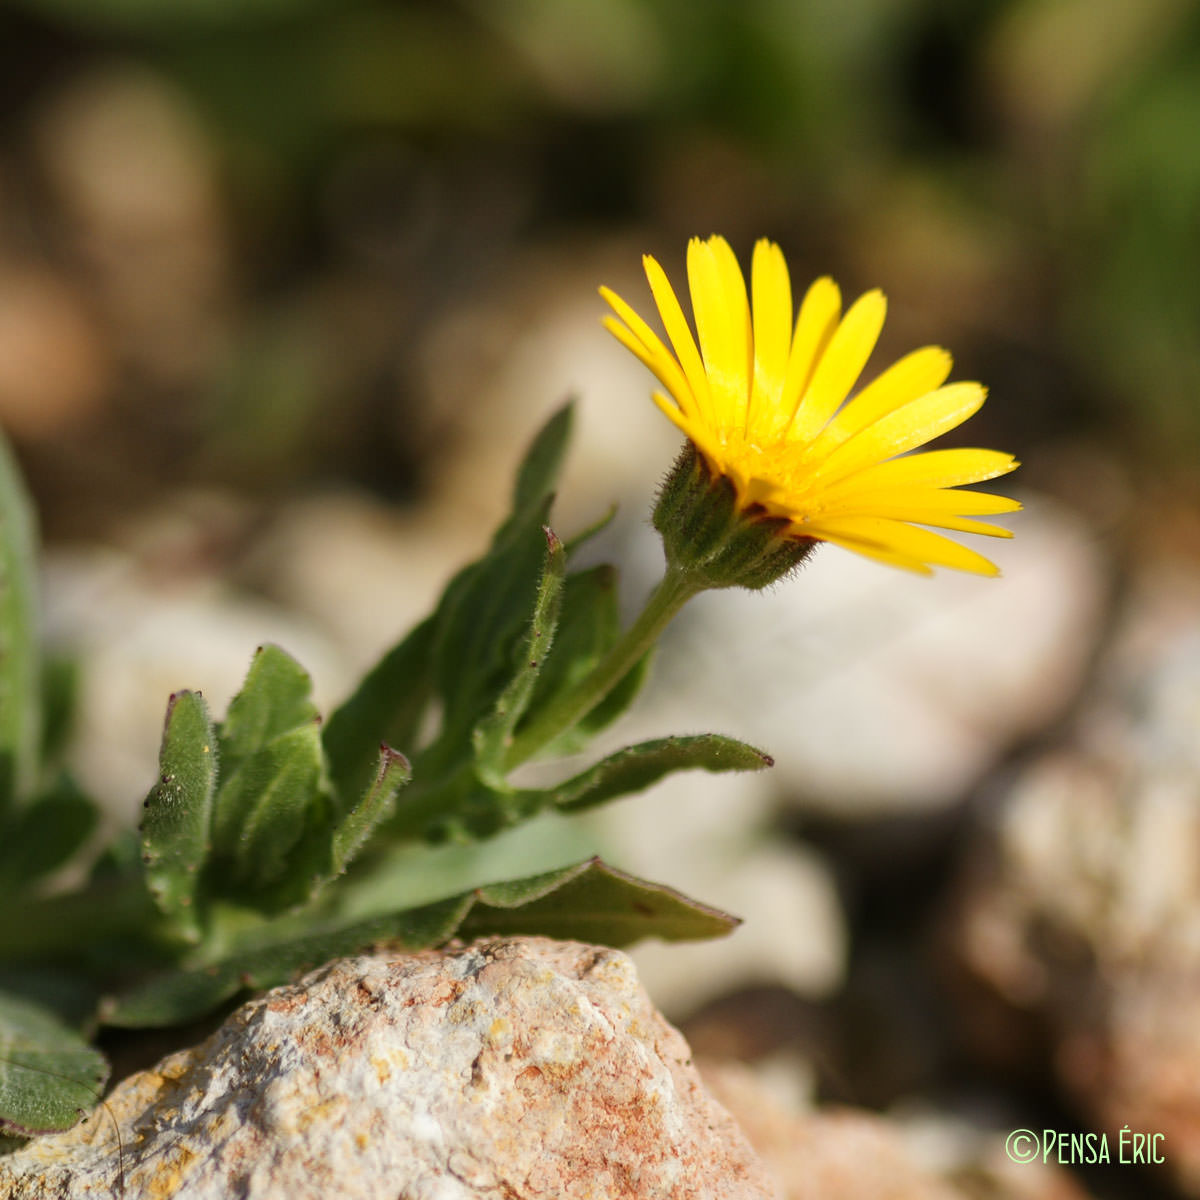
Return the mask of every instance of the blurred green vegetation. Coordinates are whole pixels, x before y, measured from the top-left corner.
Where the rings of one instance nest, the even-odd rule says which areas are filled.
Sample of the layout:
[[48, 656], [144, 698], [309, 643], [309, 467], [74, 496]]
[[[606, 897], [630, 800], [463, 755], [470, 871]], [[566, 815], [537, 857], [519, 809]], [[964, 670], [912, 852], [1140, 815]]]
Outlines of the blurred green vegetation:
[[[433, 321], [532, 245], [640, 228], [656, 253], [720, 228], [742, 252], [762, 232], [779, 239], [797, 263], [835, 272], [851, 287], [879, 283], [921, 313], [919, 339], [941, 338], [1006, 401], [985, 417], [1015, 447], [1087, 436], [1159, 464], [1193, 460], [1200, 438], [1198, 338], [1200, 312], [1200, 8], [1181, 0], [751, 0], [738, 4], [684, 0], [18, 0], [0, 14], [0, 353], [26, 342], [5, 340], [5, 273], [34, 263], [71, 287], [100, 342], [92, 378], [61, 389], [61, 420], [28, 418], [40, 397], [6, 396], [6, 380], [36, 375], [39, 359], [0, 374], [0, 417], [19, 444], [54, 529], [84, 520], [88, 489], [133, 501], [164, 477], [214, 479], [267, 490], [319, 475], [346, 475], [398, 496], [419, 488], [425, 451], [414, 431], [422, 397], [410, 356]], [[137, 461], [136, 480], [112, 463]]]

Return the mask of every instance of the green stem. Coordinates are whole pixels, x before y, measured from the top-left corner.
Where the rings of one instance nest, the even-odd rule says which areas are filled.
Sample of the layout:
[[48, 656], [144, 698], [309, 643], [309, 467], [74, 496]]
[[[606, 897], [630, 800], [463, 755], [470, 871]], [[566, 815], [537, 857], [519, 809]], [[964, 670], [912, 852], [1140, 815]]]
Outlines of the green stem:
[[507, 755], [505, 769], [511, 769], [532, 757], [535, 753], [584, 717], [616, 686], [654, 644], [675, 615], [692, 596], [702, 589], [702, 585], [678, 567], [669, 567], [639, 616], [592, 672], [541, 713], [516, 735]]

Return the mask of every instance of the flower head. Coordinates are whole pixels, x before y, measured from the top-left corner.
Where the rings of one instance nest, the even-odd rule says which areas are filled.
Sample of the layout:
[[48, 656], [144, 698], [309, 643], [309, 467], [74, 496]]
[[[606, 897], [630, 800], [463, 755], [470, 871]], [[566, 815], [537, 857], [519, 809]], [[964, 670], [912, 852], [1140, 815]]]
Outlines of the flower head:
[[907, 354], [851, 396], [878, 339], [887, 306], [881, 291], [868, 292], [842, 313], [840, 291], [830, 278], [819, 279], [807, 290], [794, 321], [788, 269], [778, 245], [761, 239], [754, 248], [749, 296], [743, 274], [727, 241], [716, 236], [688, 243], [687, 269], [699, 347], [664, 271], [653, 257], [643, 259], [647, 277], [672, 349], [668, 349], [643, 319], [609, 288], [600, 291], [614, 312], [604, 325], [654, 373], [667, 391], [653, 394], [657, 405], [687, 436], [712, 474], [731, 483], [739, 512], [766, 515], [794, 542], [829, 541], [891, 565], [926, 574], [936, 565], [993, 576], [999, 572], [987, 558], [925, 526], [1008, 538], [1009, 530], [973, 518], [1014, 511], [1021, 506], [1010, 498], [961, 488], [1008, 473], [1018, 465], [1013, 456], [992, 450], [956, 448], [909, 453], [964, 422], [980, 408], [987, 392], [978, 382], [946, 383], [953, 362], [945, 349], [929, 346]]

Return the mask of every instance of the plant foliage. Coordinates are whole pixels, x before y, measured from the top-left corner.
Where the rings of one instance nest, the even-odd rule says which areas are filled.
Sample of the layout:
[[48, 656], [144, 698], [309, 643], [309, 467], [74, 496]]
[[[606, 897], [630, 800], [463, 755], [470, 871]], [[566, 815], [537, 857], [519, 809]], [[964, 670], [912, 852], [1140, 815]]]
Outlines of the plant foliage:
[[[569, 406], [553, 415], [518, 469], [510, 513], [483, 556], [453, 577], [432, 614], [385, 654], [348, 699], [323, 722], [312, 702], [310, 676], [284, 649], [268, 644], [256, 650], [243, 687], [217, 722], [198, 691], [180, 690], [168, 700], [157, 773], [137, 832], [120, 835], [98, 857], [85, 883], [74, 891], [46, 892], [42, 881], [79, 851], [95, 827], [95, 806], [49, 758], [42, 724], [61, 725], [61, 700], [43, 685], [37, 640], [33, 519], [10, 455], [0, 446], [0, 885], [8, 918], [0, 932], [0, 1127], [22, 1135], [69, 1126], [98, 1099], [108, 1068], [86, 1036], [102, 1025], [167, 1026], [202, 1016], [247, 988], [268, 987], [324, 960], [383, 944], [408, 951], [486, 934], [547, 934], [623, 946], [645, 937], [696, 939], [729, 932], [736, 919], [592, 859], [524, 879], [487, 883], [429, 903], [353, 912], [339, 901], [346, 886], [392, 872], [396, 847], [483, 840], [548, 810], [575, 812], [643, 788], [675, 770], [757, 770], [771, 761], [753, 747], [716, 735], [665, 738], [624, 748], [551, 785], [532, 789], [512, 780], [516, 740], [595, 667], [620, 636], [613, 567], [573, 568], [573, 552], [592, 531], [566, 544], [548, 526], [552, 497], [572, 426]], [[590, 711], [536, 749], [541, 756], [578, 751], [631, 704], [646, 673], [643, 656]]]

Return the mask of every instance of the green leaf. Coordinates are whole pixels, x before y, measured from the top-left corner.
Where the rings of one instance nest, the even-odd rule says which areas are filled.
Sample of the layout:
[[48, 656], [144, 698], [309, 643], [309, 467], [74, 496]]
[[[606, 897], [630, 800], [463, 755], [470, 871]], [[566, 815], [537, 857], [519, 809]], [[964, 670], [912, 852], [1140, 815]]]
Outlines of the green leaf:
[[352, 797], [359, 797], [371, 785], [379, 746], [383, 744], [413, 751], [429, 699], [431, 658], [435, 620], [432, 616], [417, 626], [364, 678], [352, 696], [329, 717], [322, 734], [334, 789], [344, 805]]
[[235, 773], [220, 785], [214, 815], [214, 871], [217, 858], [232, 864], [232, 880], [252, 890], [275, 882], [288, 872], [290, 852], [301, 839], [314, 809], [324, 815], [329, 804], [322, 796], [323, 755], [318, 724], [315, 719], [303, 726], [280, 734], [243, 761]]
[[79, 850], [95, 829], [99, 812], [92, 801], [80, 791], [70, 776], [64, 773], [56, 781], [53, 787], [13, 815], [0, 845], [0, 892], [10, 896], [64, 864]]
[[692, 899], [667, 886], [646, 881], [611, 867], [598, 857], [571, 866], [524, 879], [485, 886], [475, 892], [476, 901], [457, 927], [456, 936], [464, 940], [487, 935], [534, 935], [591, 942], [622, 948], [653, 936], [668, 941], [698, 940], [727, 935], [741, 923], [739, 919]]
[[[586, 677], [621, 636], [616, 569], [607, 563], [567, 576], [553, 653], [544, 667], [523, 720], [530, 720]], [[597, 733], [626, 711], [645, 681], [651, 656], [645, 655], [592, 711], [538, 752], [541, 758], [573, 754], [584, 748]]]
[[509, 680], [517, 644], [528, 624], [545, 553], [544, 525], [549, 506], [549, 499], [519, 520], [510, 521], [486, 555], [452, 579], [439, 607], [432, 659], [432, 679], [443, 708], [440, 752], [469, 742], [472, 728], [487, 713]]
[[399, 792], [412, 780], [412, 769], [406, 757], [383, 744], [380, 748], [380, 760], [375, 779], [358, 803], [338, 821], [331, 838], [333, 873], [341, 874], [359, 852], [379, 825], [393, 813]]
[[105, 1024], [128, 1027], [165, 1025], [196, 1017], [247, 988], [276, 986], [303, 969], [381, 944], [412, 951], [443, 944], [455, 935], [466, 939], [487, 935], [542, 935], [602, 942], [620, 948], [647, 937], [686, 940], [724, 935], [737, 926], [738, 919], [692, 900], [671, 889], [623, 874], [596, 858], [521, 880], [493, 884], [413, 909], [338, 926], [306, 928], [294, 918], [258, 929], [238, 950], [220, 961], [160, 975], [101, 1004], [100, 1017]]
[[200, 936], [195, 904], [199, 873], [209, 853], [210, 820], [217, 775], [216, 736], [203, 699], [198, 692], [182, 691], [170, 697], [159, 762], [161, 776], [145, 802], [145, 813], [141, 828], [143, 861], [145, 865], [147, 885], [160, 910], [180, 934], [194, 941]]
[[500, 788], [504, 786], [504, 763], [514, 728], [527, 708], [547, 656], [552, 656], [566, 564], [566, 555], [562, 544], [550, 528], [544, 528], [547, 552], [527, 633], [518, 647], [513, 677], [496, 700], [490, 713], [475, 726], [472, 737], [478, 775], [487, 785]]
[[486, 714], [509, 681], [517, 642], [526, 630], [542, 568], [545, 544], [541, 532], [547, 521], [555, 484], [570, 432], [572, 411], [569, 405], [553, 415], [534, 440], [518, 471], [512, 514], [498, 530], [486, 555], [460, 572], [449, 584], [438, 607], [431, 674], [444, 711], [439, 756], [468, 738], [477, 721]]
[[0, 1127], [26, 1136], [70, 1128], [98, 1102], [109, 1071], [103, 1055], [88, 1045], [50, 1010], [15, 994], [0, 992]]
[[103, 1024], [122, 1027], [162, 1027], [197, 1017], [246, 989], [267, 988], [286, 981], [294, 975], [338, 957], [363, 951], [382, 941], [403, 950], [423, 949], [450, 939], [471, 902], [468, 894], [391, 915], [345, 925], [319, 925], [291, 916], [259, 925], [237, 951], [215, 962], [192, 968], [162, 973], [117, 996], [104, 999], [98, 1013]]
[[297, 847], [304, 844], [308, 854], [314, 841], [321, 846], [328, 861], [328, 841], [333, 815], [325, 774], [325, 759], [319, 716], [311, 700], [311, 678], [301, 665], [278, 646], [266, 645], [257, 650], [242, 688], [232, 702], [219, 732], [222, 772], [214, 803], [212, 827], [213, 864], [207, 881], [213, 894], [236, 896], [274, 908], [308, 897], [312, 888], [306, 867], [295, 861]]
[[44, 661], [42, 667], [43, 719], [41, 756], [44, 763], [55, 763], [67, 748], [75, 720], [79, 683], [79, 667], [76, 659], [53, 655]]
[[231, 702], [219, 733], [222, 773], [227, 778], [235, 774], [242, 764], [273, 740], [318, 720], [319, 715], [310, 698], [312, 686], [311, 677], [298, 662], [277, 646], [270, 644], [258, 647], [242, 688]]
[[546, 805], [552, 804], [563, 811], [576, 811], [596, 806], [618, 796], [645, 789], [667, 774], [680, 770], [703, 769], [712, 772], [758, 770], [773, 765], [773, 759], [765, 753], [735, 739], [713, 734], [690, 736], [676, 736], [649, 741], [625, 748], [607, 757], [590, 768], [552, 788], [534, 793]]
[[41, 738], [42, 704], [37, 626], [36, 563], [36, 527], [31, 505], [15, 462], [5, 441], [0, 435], [0, 816], [30, 793], [35, 783]]
[[574, 417], [574, 405], [568, 403], [555, 412], [535, 437], [518, 470], [513, 491], [513, 515], [523, 513], [532, 508], [540, 508], [544, 500], [551, 496], [556, 486], [571, 435]]

